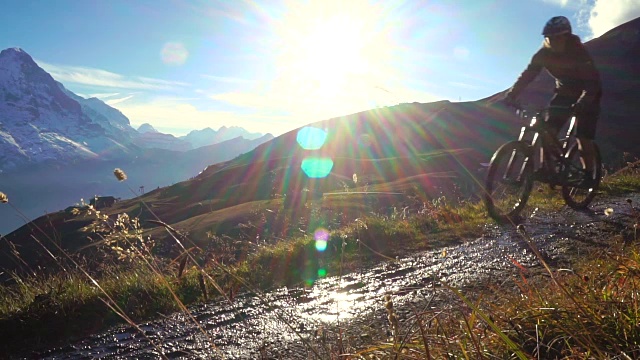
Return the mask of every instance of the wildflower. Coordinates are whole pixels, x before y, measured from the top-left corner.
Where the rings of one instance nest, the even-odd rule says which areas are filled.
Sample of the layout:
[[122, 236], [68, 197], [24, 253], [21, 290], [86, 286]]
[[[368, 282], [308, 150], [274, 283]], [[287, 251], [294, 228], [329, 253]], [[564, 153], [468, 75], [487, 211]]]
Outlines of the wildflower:
[[126, 173], [122, 170], [118, 168], [114, 169], [114, 174], [118, 181], [123, 181], [127, 179], [127, 177]]
[[354, 173], [352, 177], [354, 184], [357, 184], [358, 181], [357, 174]]
[[604, 210], [604, 214], [607, 216], [611, 216], [613, 214], [614, 210], [612, 208], [608, 208]]
[[8, 202], [8, 198], [7, 195], [2, 192], [0, 192], [0, 203], [6, 203]]

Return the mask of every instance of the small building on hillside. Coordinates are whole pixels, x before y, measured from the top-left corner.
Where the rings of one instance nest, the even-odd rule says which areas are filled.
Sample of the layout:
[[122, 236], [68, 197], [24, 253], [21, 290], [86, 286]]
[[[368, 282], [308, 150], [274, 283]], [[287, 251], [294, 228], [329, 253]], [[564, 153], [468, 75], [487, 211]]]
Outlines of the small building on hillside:
[[113, 206], [118, 200], [118, 199], [112, 196], [96, 196], [90, 200], [90, 205], [95, 209], [99, 209]]

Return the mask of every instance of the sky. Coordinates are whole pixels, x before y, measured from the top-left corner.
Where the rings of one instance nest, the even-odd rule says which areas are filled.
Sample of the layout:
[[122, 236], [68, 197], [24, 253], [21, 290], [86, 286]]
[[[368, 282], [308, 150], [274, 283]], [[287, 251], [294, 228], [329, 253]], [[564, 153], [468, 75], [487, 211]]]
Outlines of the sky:
[[250, 131], [278, 135], [313, 122], [375, 108], [409, 102], [472, 101], [490, 96], [511, 86], [542, 42], [541, 30], [547, 19], [562, 14], [571, 20], [575, 33], [585, 41], [599, 36], [616, 26], [640, 16], [640, 0], [384, 0], [181, 0], [0, 0], [0, 49], [18, 47], [30, 54], [39, 65], [70, 90], [84, 97], [97, 97], [126, 115], [134, 128], [148, 122], [161, 132], [179, 135], [207, 127], [240, 126]]

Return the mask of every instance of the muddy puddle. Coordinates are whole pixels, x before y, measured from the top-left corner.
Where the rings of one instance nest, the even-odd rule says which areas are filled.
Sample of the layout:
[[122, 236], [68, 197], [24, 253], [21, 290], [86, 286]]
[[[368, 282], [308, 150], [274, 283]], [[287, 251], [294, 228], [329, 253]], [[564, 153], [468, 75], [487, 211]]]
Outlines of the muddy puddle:
[[[272, 358], [295, 359], [326, 358], [335, 353], [337, 329], [343, 329], [342, 338], [354, 346], [385, 337], [388, 331], [383, 297], [391, 293], [398, 317], [408, 319], [417, 309], [446, 305], [447, 289], [443, 283], [462, 289], [480, 284], [499, 284], [507, 281], [523, 269], [542, 270], [540, 262], [517, 229], [487, 224], [478, 236], [465, 244], [417, 254], [339, 277], [329, 277], [318, 281], [309, 289], [280, 289], [260, 295], [244, 294], [235, 298], [233, 302], [214, 302], [190, 308], [190, 314], [181, 313], [140, 325], [140, 330], [127, 326], [114, 328], [102, 334], [91, 336], [73, 344], [38, 354], [39, 359], [113, 359], [126, 358], [149, 359], [165, 358], [174, 359], [249, 359]], [[549, 216], [535, 214], [524, 223], [525, 229], [548, 264], [558, 269], [569, 265], [568, 258], [602, 245], [603, 233], [622, 231], [628, 227], [636, 213], [624, 197], [595, 201], [589, 212], [577, 212], [567, 209]], [[634, 195], [631, 203], [638, 204], [640, 198]], [[612, 214], [605, 215], [606, 208], [614, 209]]]

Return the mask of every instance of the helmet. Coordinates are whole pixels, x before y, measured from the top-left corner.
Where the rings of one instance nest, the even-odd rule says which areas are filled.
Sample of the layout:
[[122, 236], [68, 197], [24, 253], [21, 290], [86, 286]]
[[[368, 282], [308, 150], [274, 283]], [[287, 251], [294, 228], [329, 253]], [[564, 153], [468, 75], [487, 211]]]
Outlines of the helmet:
[[558, 35], [566, 33], [571, 33], [572, 31], [571, 25], [569, 21], [566, 17], [562, 16], [557, 16], [552, 18], [546, 23], [541, 35], [548, 36]]

